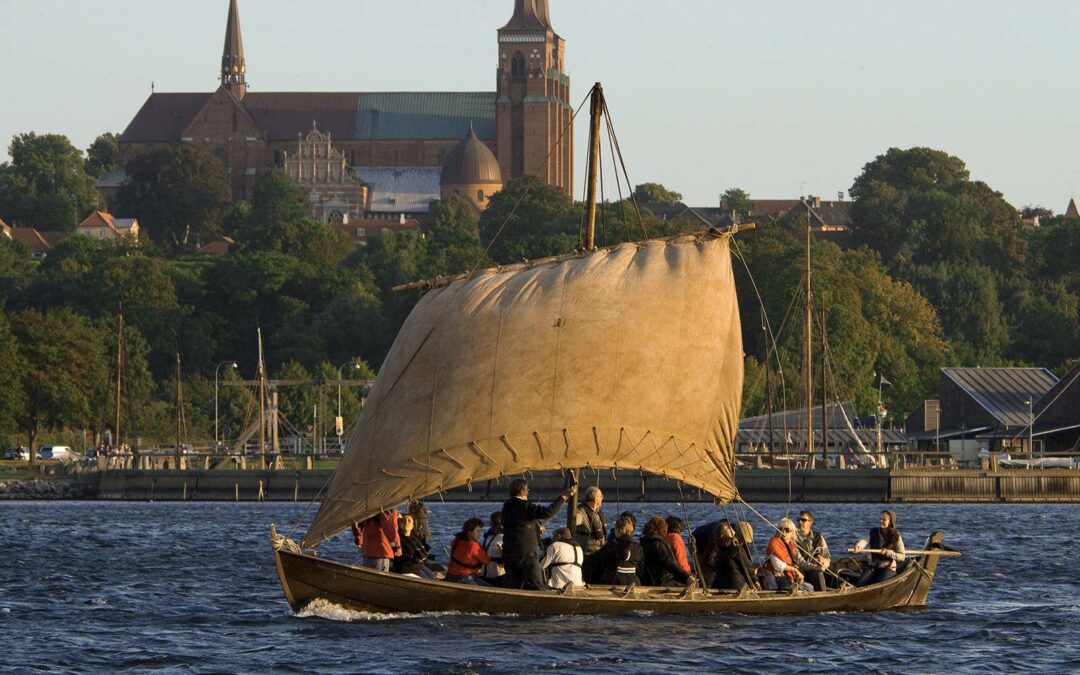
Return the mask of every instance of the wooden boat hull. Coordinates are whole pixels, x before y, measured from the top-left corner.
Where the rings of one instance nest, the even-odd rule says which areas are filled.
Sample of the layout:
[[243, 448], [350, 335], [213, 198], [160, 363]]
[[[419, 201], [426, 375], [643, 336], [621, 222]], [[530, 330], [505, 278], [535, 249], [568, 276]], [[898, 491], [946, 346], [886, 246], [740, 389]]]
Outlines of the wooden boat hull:
[[[450, 612], [529, 615], [608, 615], [642, 612], [661, 614], [737, 613], [746, 614], [796, 614], [826, 612], [875, 611], [920, 607], [926, 604], [939, 556], [925, 555], [916, 557], [893, 579], [868, 587], [813, 593], [790, 593], [769, 591], [724, 594], [713, 591], [706, 594], [699, 589], [688, 592], [681, 588], [634, 588], [628, 593], [624, 587], [601, 586], [578, 590], [567, 594], [489, 588], [422, 579], [377, 571], [320, 558], [310, 554], [274, 550], [276, 565], [287, 601], [294, 611], [300, 611], [313, 601], [321, 599], [352, 610], [380, 613]], [[928, 540], [925, 549], [941, 549], [942, 534], [936, 531]]]

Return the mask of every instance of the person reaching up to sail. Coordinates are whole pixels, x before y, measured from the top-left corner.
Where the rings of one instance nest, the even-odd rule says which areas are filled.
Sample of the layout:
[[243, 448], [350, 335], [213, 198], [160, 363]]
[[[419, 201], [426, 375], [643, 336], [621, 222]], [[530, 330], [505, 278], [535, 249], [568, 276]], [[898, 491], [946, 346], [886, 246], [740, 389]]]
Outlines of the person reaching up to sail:
[[574, 535], [574, 540], [583, 550], [586, 555], [596, 552], [605, 544], [607, 539], [605, 519], [601, 511], [601, 506], [603, 502], [603, 494], [599, 487], [591, 486], [584, 491], [584, 498], [577, 512]]
[[538, 522], [549, 519], [556, 513], [566, 500], [576, 494], [576, 484], [563, 491], [558, 498], [547, 507], [528, 501], [529, 486], [525, 478], [515, 478], [509, 483], [509, 497], [501, 511], [504, 531], [503, 548], [503, 561], [506, 572], [506, 588], [541, 590], [545, 587], [542, 570], [537, 554], [539, 546], [539, 535]]

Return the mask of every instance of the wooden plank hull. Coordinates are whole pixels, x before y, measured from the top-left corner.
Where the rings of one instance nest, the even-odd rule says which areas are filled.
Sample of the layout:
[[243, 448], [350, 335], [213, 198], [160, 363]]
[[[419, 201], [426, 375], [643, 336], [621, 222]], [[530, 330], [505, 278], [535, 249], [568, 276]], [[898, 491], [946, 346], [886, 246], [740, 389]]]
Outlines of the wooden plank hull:
[[[386, 573], [284, 550], [274, 550], [276, 565], [287, 601], [294, 611], [300, 611], [312, 601], [321, 599], [352, 610], [382, 613], [460, 612], [467, 613], [534, 615], [608, 615], [642, 612], [661, 614], [737, 613], [744, 614], [797, 614], [822, 612], [873, 611], [920, 607], [925, 605], [938, 560], [938, 556], [928, 555], [912, 559], [901, 573], [892, 579], [869, 587], [815, 593], [749, 592], [742, 594], [703, 593], [699, 588], [689, 593], [680, 588], [635, 588], [628, 593], [624, 587], [599, 586], [566, 594], [489, 588], [422, 579]], [[936, 531], [927, 542], [925, 549], [941, 549], [942, 534]]]

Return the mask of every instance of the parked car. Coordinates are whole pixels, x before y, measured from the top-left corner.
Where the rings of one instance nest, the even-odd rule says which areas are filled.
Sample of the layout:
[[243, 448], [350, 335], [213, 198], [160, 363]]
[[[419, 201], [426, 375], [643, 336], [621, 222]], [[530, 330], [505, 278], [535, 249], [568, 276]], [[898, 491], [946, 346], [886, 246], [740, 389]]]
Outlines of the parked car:
[[30, 460], [30, 453], [27, 448], [20, 446], [18, 447], [6, 449], [3, 454], [3, 459], [7, 460], [28, 461]]
[[75, 458], [75, 454], [70, 447], [58, 445], [42, 446], [38, 451], [37, 458], [41, 460], [69, 460]]

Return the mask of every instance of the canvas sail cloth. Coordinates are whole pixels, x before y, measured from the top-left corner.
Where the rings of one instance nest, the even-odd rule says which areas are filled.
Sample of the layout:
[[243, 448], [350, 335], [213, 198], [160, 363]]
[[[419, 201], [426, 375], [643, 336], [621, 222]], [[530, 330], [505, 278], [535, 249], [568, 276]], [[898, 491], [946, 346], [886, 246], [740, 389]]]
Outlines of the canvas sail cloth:
[[699, 487], [726, 501], [734, 498], [733, 449], [742, 392], [743, 358], [738, 309], [727, 236], [701, 235], [615, 246], [575, 256], [483, 271], [427, 292], [408, 317], [386, 359], [303, 545], [313, 547], [358, 519], [446, 489], [501, 476], [575, 467], [639, 468]]

